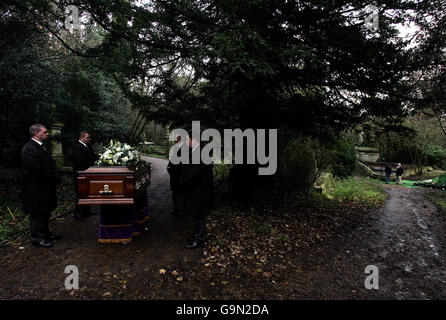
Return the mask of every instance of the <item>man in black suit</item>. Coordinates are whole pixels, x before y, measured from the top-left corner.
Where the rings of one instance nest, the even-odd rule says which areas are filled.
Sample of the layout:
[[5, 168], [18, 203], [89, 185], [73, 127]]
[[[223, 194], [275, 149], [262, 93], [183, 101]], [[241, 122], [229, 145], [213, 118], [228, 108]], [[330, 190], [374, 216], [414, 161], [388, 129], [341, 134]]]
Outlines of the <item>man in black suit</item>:
[[78, 171], [82, 171], [87, 169], [94, 164], [95, 161], [99, 159], [99, 156], [95, 153], [90, 144], [91, 139], [90, 134], [86, 131], [81, 131], [79, 135], [79, 140], [72, 148], [73, 175], [75, 192], [76, 192], [75, 205], [74, 218], [81, 221], [92, 214], [89, 206], [78, 206], [77, 185], [77, 181]]
[[29, 129], [31, 138], [22, 149], [21, 154], [22, 188], [22, 200], [24, 213], [30, 215], [30, 222], [31, 240], [33, 245], [43, 247], [49, 247], [53, 246], [52, 241], [60, 239], [60, 236], [53, 234], [49, 231], [48, 224], [51, 212], [57, 207], [56, 185], [61, 183], [61, 179], [55, 161], [47, 151], [43, 143], [50, 136], [46, 127], [40, 124], [34, 124]]
[[[183, 164], [182, 174], [179, 181], [179, 186], [184, 194], [184, 203], [183, 210], [186, 216], [190, 217], [193, 221], [193, 238], [185, 247], [191, 249], [200, 247], [204, 244], [206, 237], [206, 224], [205, 219], [210, 213], [214, 205], [213, 169], [211, 164], [208, 165], [203, 163], [200, 156], [200, 145], [198, 141], [194, 139], [189, 139], [190, 153], [189, 164]], [[201, 163], [195, 164], [192, 163], [194, 153]]]
[[[174, 208], [175, 209], [171, 212], [169, 214], [175, 217], [179, 217], [184, 216], [183, 210], [184, 198], [183, 192], [179, 189], [179, 183], [182, 172], [182, 163], [173, 164], [170, 160], [167, 167], [167, 170], [170, 176], [170, 189], [171, 189]], [[176, 142], [180, 148], [184, 142], [181, 142], [181, 137], [179, 134], [176, 138]]]

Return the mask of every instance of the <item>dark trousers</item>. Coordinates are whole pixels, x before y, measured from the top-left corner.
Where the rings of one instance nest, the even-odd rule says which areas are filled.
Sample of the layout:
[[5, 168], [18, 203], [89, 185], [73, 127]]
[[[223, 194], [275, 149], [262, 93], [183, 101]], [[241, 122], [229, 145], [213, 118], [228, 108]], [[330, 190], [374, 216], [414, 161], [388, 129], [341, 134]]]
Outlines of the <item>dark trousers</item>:
[[50, 213], [47, 214], [35, 216], [30, 214], [30, 224], [31, 240], [34, 241], [34, 240], [39, 241], [45, 239], [50, 233], [48, 226], [48, 224], [50, 217]]
[[204, 242], [206, 238], [206, 225], [205, 218], [197, 218], [193, 219], [193, 240], [196, 241]]
[[391, 174], [390, 173], [386, 173], [386, 183], [388, 184], [390, 180], [390, 176]]
[[85, 217], [91, 216], [91, 211], [90, 206], [79, 206], [78, 203], [79, 200], [77, 192], [77, 188], [78, 184], [77, 182], [77, 178], [76, 175], [74, 180], [75, 198], [75, 208], [74, 215], [78, 216], [82, 218], [87, 218]]
[[76, 194], [75, 201], [75, 209], [74, 214], [79, 216], [83, 218], [85, 218], [92, 215], [91, 211], [90, 206], [86, 205], [79, 206], [78, 203], [78, 198]]
[[177, 190], [172, 190], [172, 196], [174, 208], [174, 213], [178, 215], [183, 215], [184, 194], [181, 192]]

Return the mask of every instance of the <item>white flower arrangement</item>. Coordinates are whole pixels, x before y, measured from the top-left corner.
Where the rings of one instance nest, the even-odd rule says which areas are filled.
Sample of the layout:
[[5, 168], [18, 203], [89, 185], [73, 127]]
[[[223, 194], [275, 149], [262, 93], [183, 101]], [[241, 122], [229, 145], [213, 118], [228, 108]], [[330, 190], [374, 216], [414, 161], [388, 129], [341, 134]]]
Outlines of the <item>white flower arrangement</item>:
[[106, 148], [103, 153], [99, 155], [99, 159], [97, 160], [96, 165], [103, 166], [125, 166], [132, 165], [136, 164], [140, 162], [140, 157], [138, 151], [133, 147], [125, 143], [123, 144], [120, 142], [111, 140], [109, 145]]

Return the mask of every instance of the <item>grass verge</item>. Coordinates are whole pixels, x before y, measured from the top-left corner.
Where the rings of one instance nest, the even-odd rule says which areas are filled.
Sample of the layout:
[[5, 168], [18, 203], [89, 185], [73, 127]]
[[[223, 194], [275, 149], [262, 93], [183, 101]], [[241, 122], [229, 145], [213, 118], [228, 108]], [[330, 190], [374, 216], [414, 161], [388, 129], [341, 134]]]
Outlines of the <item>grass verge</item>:
[[340, 205], [347, 205], [362, 206], [366, 208], [370, 208], [379, 206], [383, 204], [387, 197], [387, 195], [378, 181], [370, 178], [355, 178], [351, 177], [345, 179], [335, 178], [328, 174], [327, 176], [317, 182], [321, 188], [322, 192], [312, 192], [308, 197], [308, 205], [313, 205], [317, 207], [326, 207], [324, 208], [337, 207]]
[[446, 213], [446, 192], [442, 190], [428, 189], [427, 193], [426, 194], [427, 199], [434, 203], [441, 212]]
[[[1, 244], [27, 236], [29, 232], [29, 216], [24, 214], [22, 210], [22, 206], [20, 198], [20, 188], [17, 186], [12, 186], [7, 190], [0, 190], [0, 244]], [[57, 187], [58, 206], [52, 213], [51, 218], [54, 218], [74, 208], [73, 198], [74, 196], [74, 190], [73, 186], [62, 185]]]

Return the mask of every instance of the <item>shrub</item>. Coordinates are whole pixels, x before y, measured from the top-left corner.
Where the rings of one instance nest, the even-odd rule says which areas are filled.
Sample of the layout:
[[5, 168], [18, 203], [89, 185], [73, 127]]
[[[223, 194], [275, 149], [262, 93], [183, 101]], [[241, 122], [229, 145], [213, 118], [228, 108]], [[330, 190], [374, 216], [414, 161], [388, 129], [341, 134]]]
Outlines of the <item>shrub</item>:
[[225, 194], [229, 192], [229, 175], [230, 171], [233, 166], [234, 165], [223, 164], [225, 163], [215, 164], [214, 162], [213, 168], [215, 193], [218, 194]]
[[299, 139], [294, 139], [289, 142], [280, 155], [279, 162], [278, 182], [281, 188], [287, 190], [308, 191], [314, 181], [316, 173], [316, 161], [311, 150], [310, 143]]
[[444, 169], [446, 168], [446, 150], [441, 147], [437, 145], [432, 145], [428, 144], [426, 147], [425, 152], [427, 163], [433, 166], [436, 166], [441, 168]]
[[357, 165], [357, 157], [356, 152], [353, 145], [345, 140], [339, 140], [335, 142], [333, 150], [332, 150], [330, 170], [334, 176], [342, 178], [348, 177], [352, 175], [356, 169]]

